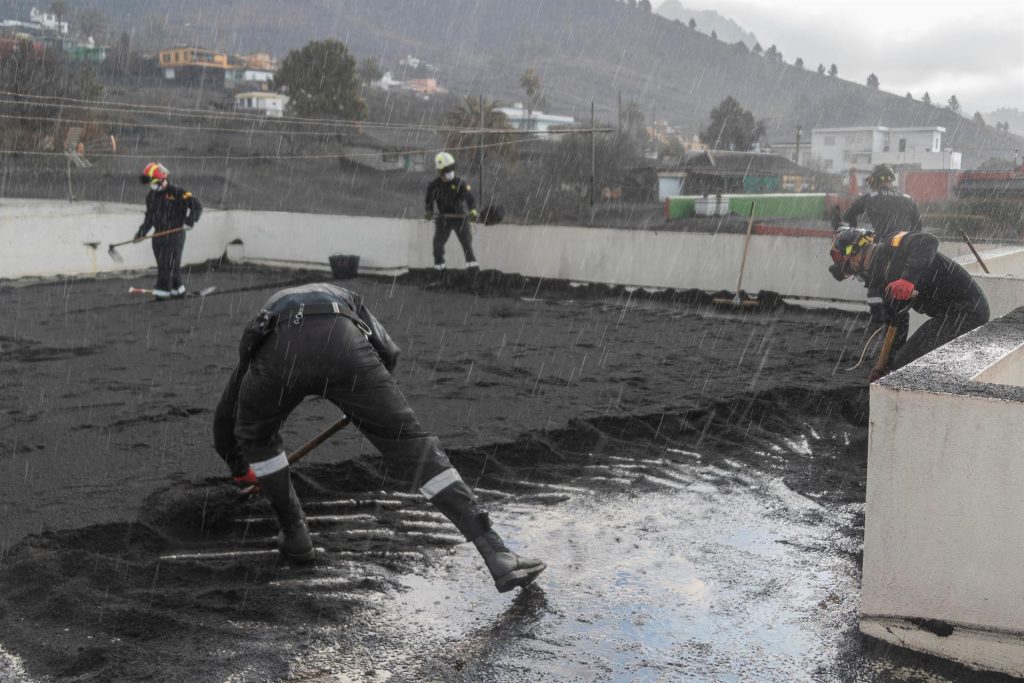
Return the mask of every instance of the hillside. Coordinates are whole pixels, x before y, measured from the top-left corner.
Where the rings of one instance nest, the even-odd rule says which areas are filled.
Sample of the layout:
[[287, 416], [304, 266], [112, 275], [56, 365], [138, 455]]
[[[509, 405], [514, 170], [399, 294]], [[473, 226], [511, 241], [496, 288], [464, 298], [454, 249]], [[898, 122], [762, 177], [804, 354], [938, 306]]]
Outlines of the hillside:
[[172, 11], [157, 0], [67, 0], [72, 11], [95, 6], [111, 18], [112, 29], [133, 27], [136, 48], [146, 50], [177, 41], [188, 41], [234, 51], [268, 51], [280, 55], [313, 39], [335, 37], [345, 41], [357, 56], [377, 56], [386, 67], [411, 53], [437, 66], [442, 83], [456, 92], [480, 93], [507, 101], [522, 99], [518, 78], [528, 66], [540, 74], [549, 110], [587, 120], [594, 100], [599, 120], [615, 122], [620, 91], [624, 101], [635, 100], [649, 119], [652, 112], [683, 130], [695, 134], [705, 125], [710, 110], [730, 94], [766, 123], [769, 141], [789, 141], [798, 125], [806, 131], [814, 127], [876, 124], [892, 126], [935, 125], [946, 127], [945, 144], [964, 153], [964, 167], [973, 167], [992, 157], [1012, 158], [1015, 149], [1024, 149], [1024, 139], [975, 123], [950, 111], [748, 53], [739, 46], [718, 41], [685, 25], [611, 0], [452, 0], [440, 5], [434, 0], [295, 0], [284, 15], [275, 0], [224, 0], [212, 6], [202, 0], [177, 0]]
[[734, 21], [725, 17], [713, 10], [694, 10], [687, 8], [678, 0], [665, 0], [660, 4], [656, 5], [654, 11], [661, 16], [687, 25], [692, 18], [696, 25], [697, 30], [707, 35], [715, 32], [719, 40], [726, 43], [744, 42], [750, 48], [759, 42], [755, 34], [746, 30]]

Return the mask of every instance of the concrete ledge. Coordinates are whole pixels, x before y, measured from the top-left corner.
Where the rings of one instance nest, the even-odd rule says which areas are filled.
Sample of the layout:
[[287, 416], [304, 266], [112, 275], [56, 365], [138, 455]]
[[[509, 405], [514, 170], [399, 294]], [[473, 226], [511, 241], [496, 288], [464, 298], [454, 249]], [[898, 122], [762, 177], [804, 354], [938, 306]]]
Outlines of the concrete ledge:
[[1024, 306], [932, 352], [871, 386], [863, 580], [860, 628], [864, 633], [890, 642], [959, 661], [973, 667], [1023, 676], [1024, 672], [1024, 461], [1021, 445], [1024, 441], [1024, 386], [1004, 382], [1020, 376], [1024, 355], [1017, 352], [1024, 340]]
[[953, 660], [978, 668], [1003, 672], [1018, 676], [1024, 675], [1024, 669], [1020, 669], [1020, 653], [1024, 648], [1024, 638], [1018, 633], [959, 625], [955, 627], [946, 623], [918, 620], [914, 623], [903, 618], [881, 617], [869, 617], [861, 615], [860, 630], [866, 635], [911, 649]]

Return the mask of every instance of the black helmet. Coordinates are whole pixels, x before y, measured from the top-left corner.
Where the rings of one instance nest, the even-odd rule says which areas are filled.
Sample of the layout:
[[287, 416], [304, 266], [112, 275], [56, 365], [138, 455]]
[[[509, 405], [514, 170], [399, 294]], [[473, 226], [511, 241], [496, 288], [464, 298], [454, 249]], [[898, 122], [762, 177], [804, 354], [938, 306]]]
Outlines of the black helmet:
[[889, 184], [895, 181], [895, 172], [891, 166], [887, 164], [879, 164], [874, 167], [871, 174], [867, 178], [867, 182], [870, 188], [875, 189], [883, 185]]
[[833, 263], [828, 270], [836, 279], [841, 281], [855, 274], [850, 262], [850, 258], [856, 255], [866, 247], [874, 243], [875, 235], [873, 231], [862, 228], [853, 228], [848, 227], [840, 229], [836, 232], [830, 249], [830, 253]]

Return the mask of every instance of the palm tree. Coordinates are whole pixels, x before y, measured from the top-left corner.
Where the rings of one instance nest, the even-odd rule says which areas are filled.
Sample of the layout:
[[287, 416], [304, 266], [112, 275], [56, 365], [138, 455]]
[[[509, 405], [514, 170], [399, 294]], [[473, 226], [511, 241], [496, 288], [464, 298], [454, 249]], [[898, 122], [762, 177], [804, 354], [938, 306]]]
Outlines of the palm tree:
[[541, 86], [539, 77], [532, 68], [528, 68], [520, 78], [520, 86], [525, 91], [526, 97], [526, 110], [527, 114], [526, 121], [525, 130], [532, 130], [532, 113], [538, 100], [538, 96], [541, 91]]
[[[446, 145], [448, 149], [463, 150], [463, 156], [472, 154], [479, 149], [478, 145], [482, 142], [488, 152], [495, 152], [509, 160], [514, 160], [516, 156], [516, 149], [513, 143], [514, 137], [499, 131], [512, 129], [505, 114], [498, 110], [500, 103], [495, 100], [488, 100], [470, 96], [466, 96], [457, 108], [444, 112], [441, 118], [441, 125], [448, 128]], [[478, 131], [481, 125], [481, 119], [488, 132], [482, 134]], [[483, 115], [481, 118], [481, 102], [483, 107]]]

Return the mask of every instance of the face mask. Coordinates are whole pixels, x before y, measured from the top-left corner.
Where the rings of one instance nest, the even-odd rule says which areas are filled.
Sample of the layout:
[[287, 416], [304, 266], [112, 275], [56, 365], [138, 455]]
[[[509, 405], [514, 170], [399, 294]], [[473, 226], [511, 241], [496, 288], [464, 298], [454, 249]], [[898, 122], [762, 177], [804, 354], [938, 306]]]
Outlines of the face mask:
[[448, 171], [443, 174], [442, 177], [444, 181], [448, 182], [453, 180], [455, 176], [454, 171]]

